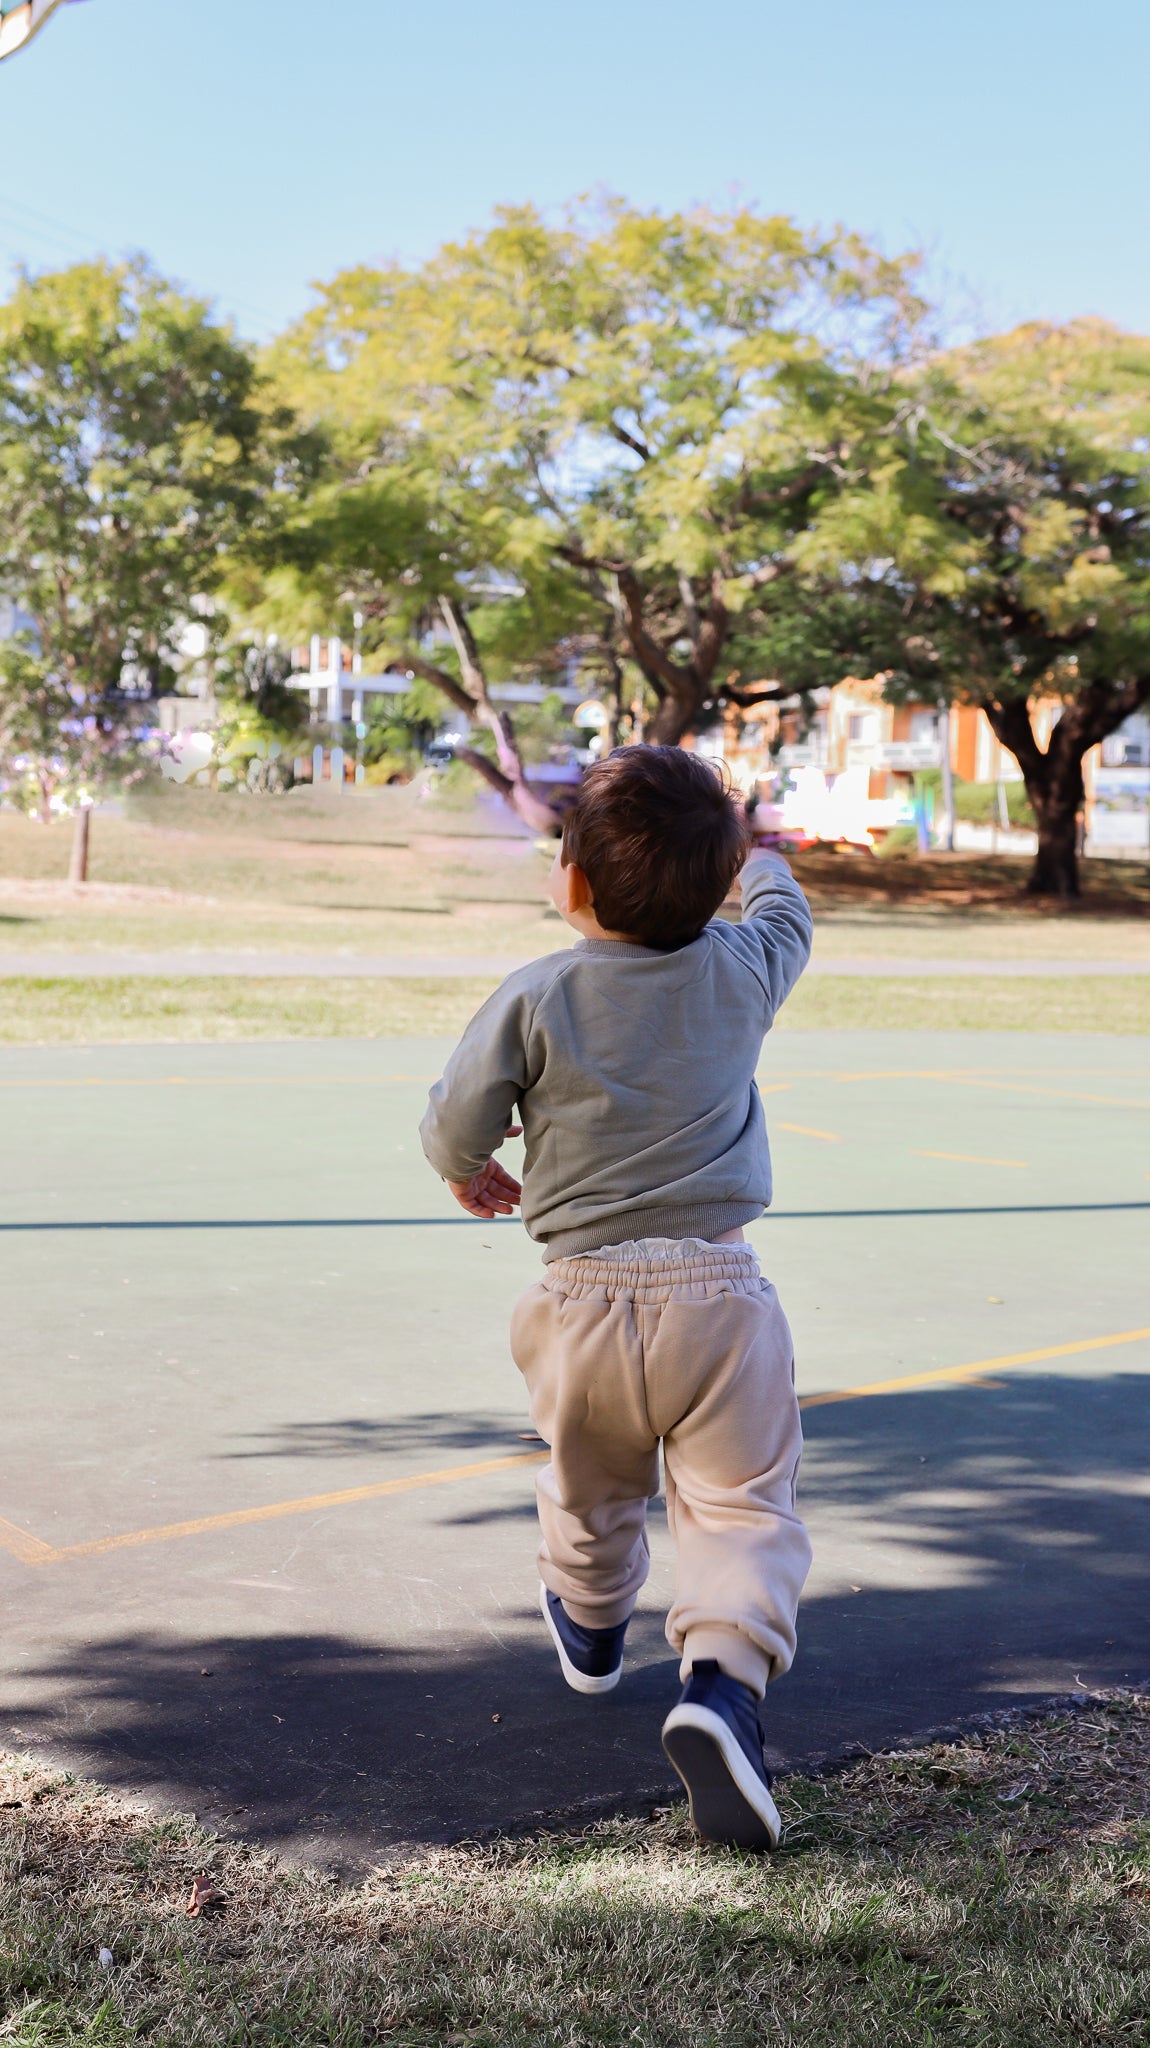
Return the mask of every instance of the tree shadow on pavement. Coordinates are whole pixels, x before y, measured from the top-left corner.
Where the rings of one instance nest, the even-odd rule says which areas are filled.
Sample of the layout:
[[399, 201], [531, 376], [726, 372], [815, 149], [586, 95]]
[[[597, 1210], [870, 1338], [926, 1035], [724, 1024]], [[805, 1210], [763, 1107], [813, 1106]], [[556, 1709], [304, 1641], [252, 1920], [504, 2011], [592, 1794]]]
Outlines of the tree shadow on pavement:
[[635, 1634], [649, 1660], [624, 1689], [604, 1700], [582, 1698], [565, 1689], [536, 1615], [530, 1642], [505, 1653], [488, 1637], [412, 1654], [330, 1633], [182, 1638], [157, 1631], [120, 1634], [24, 1674], [26, 1702], [5, 1720], [11, 1741], [46, 1745], [104, 1783], [138, 1789], [193, 1812], [211, 1826], [280, 1846], [303, 1860], [361, 1869], [397, 1847], [446, 1841], [572, 1807], [604, 1812], [665, 1794], [671, 1777], [658, 1742], [658, 1727], [676, 1686], [657, 1617], [642, 1616]]
[[816, 1566], [801, 1620], [799, 1654], [779, 1723], [799, 1722], [806, 1752], [885, 1742], [995, 1703], [1108, 1682], [1143, 1681], [1150, 1669], [1150, 1377], [1133, 1373], [1080, 1376], [1029, 1373], [998, 1381], [845, 1402], [807, 1412], [802, 1497], [816, 1545]]
[[510, 1416], [471, 1412], [461, 1415], [441, 1411], [376, 1418], [360, 1416], [327, 1418], [287, 1423], [266, 1431], [248, 1432], [239, 1441], [244, 1447], [219, 1454], [224, 1461], [291, 1459], [340, 1459], [482, 1450], [494, 1455], [530, 1450], [535, 1439], [526, 1415], [518, 1423]]
[[[28, 1597], [1, 1724], [9, 1741], [42, 1744], [103, 1781], [164, 1797], [217, 1824], [350, 1871], [404, 1848], [573, 1811], [619, 1810], [663, 1796], [672, 1781], [657, 1739], [661, 1717], [676, 1695], [677, 1672], [654, 1611], [636, 1615], [623, 1684], [606, 1699], [583, 1699], [564, 1688], [537, 1614], [499, 1612], [499, 1635], [482, 1613], [467, 1632], [428, 1631], [425, 1643], [389, 1640], [388, 1617], [365, 1609], [358, 1641], [344, 1631], [177, 1635], [155, 1613], [135, 1629], [100, 1636], [86, 1607], [69, 1644], [37, 1620]], [[817, 1552], [795, 1671], [767, 1696], [768, 1752], [793, 1764], [878, 1746], [994, 1707], [1108, 1683], [1144, 1681], [1150, 1668], [1150, 1377], [1116, 1373], [1102, 1377], [1018, 1376], [1004, 1384], [944, 1388], [838, 1404], [809, 1412], [803, 1498]], [[472, 1524], [468, 1543], [483, 1542], [481, 1523], [439, 1499], [435, 1516]]]

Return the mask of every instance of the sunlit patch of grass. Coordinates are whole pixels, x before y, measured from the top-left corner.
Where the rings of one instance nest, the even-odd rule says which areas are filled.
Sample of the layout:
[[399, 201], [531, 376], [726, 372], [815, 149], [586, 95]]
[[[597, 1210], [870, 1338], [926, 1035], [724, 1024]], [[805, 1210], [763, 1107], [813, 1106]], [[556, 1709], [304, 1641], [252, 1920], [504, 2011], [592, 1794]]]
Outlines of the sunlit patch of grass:
[[[574, 1831], [432, 1851], [347, 1887], [171, 1819], [164, 1820], [15, 1757], [0, 1772], [0, 2039], [22, 2044], [163, 2042], [165, 2048], [271, 2048], [271, 2044], [479, 2043], [489, 2047], [641, 2043], [650, 2048], [751, 2048], [768, 2041], [822, 2048], [956, 2043], [968, 2048], [1145, 2043], [1150, 2007], [1150, 1700], [1113, 1692], [1036, 1720], [992, 1726], [961, 1741], [874, 1757], [827, 1779], [788, 1779], [780, 1789], [786, 1831], [781, 1852], [764, 1861], [698, 1844], [681, 1809]], [[212, 1917], [190, 1922], [182, 1910], [193, 1874], [206, 1868], [223, 1897]]]
[[1150, 1032], [1150, 975], [1079, 977], [1067, 974], [1029, 978], [939, 976], [926, 978], [809, 976], [800, 981], [780, 1015], [775, 1029], [808, 1029], [1063, 1032], [1093, 1032], [1140, 1035]]
[[178, 1043], [443, 1035], [456, 1036], [496, 985], [494, 979], [281, 979], [116, 977], [62, 980], [0, 977], [0, 1043], [26, 1044], [167, 1042]]
[[[493, 977], [310, 978], [304, 975], [274, 979], [227, 977], [98, 977], [92, 978], [0, 977], [0, 1043], [216, 1042], [435, 1035], [457, 1036], [497, 983]], [[826, 976], [802, 980], [780, 1014], [775, 1030], [903, 1029], [1150, 1033], [1150, 977], [1024, 979], [879, 979]]]

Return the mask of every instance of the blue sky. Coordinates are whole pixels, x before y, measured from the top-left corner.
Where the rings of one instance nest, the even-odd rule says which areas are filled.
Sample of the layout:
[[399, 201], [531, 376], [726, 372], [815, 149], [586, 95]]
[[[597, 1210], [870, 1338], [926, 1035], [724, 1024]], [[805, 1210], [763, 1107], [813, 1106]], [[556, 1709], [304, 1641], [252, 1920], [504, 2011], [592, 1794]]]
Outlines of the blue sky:
[[844, 221], [895, 251], [920, 245], [956, 329], [1093, 312], [1150, 333], [1150, 127], [1145, 112], [1150, 16], [1145, 0], [1113, 0], [1093, 10], [1061, 0], [808, 0], [800, 7], [771, 0], [586, 0], [577, 8], [510, 0], [134, 0], [89, 0], [61, 10], [30, 49], [0, 66], [0, 267], [21, 259], [38, 268], [95, 252], [147, 251], [163, 270], [210, 296], [252, 336], [266, 335], [306, 306], [309, 282], [350, 263], [394, 256], [413, 261], [488, 218], [493, 205], [530, 199], [547, 208], [598, 185], [665, 208], [738, 195], [811, 224]]

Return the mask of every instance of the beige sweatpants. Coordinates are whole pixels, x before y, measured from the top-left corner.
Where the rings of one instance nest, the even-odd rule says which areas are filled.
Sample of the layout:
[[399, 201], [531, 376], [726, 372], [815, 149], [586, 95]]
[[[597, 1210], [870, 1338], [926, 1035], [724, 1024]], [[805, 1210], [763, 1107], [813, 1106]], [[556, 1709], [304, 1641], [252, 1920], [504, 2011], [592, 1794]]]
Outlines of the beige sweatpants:
[[663, 1447], [668, 1518], [677, 1553], [677, 1587], [665, 1631], [687, 1674], [695, 1660], [711, 1658], [761, 1696], [768, 1681], [788, 1670], [794, 1654], [796, 1609], [812, 1553], [794, 1501], [802, 1445], [789, 1329], [775, 1292], [748, 1246], [650, 1240], [556, 1261], [515, 1306], [511, 1333], [512, 1353], [529, 1389], [532, 1420], [552, 1452], [538, 1479], [541, 1576], [576, 1623], [607, 1628], [629, 1617], [650, 1565], [645, 1510], [659, 1483], [659, 1444]]

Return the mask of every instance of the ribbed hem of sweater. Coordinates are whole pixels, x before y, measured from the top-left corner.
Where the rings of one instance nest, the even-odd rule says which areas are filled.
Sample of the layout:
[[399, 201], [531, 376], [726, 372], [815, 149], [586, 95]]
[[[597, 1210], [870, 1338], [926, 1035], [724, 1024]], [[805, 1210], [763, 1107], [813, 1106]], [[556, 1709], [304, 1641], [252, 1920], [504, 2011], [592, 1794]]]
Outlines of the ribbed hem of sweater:
[[551, 1235], [544, 1246], [544, 1263], [630, 1241], [648, 1237], [697, 1238], [707, 1241], [756, 1219], [764, 1213], [762, 1202], [716, 1202], [685, 1205], [627, 1209], [625, 1213]]

